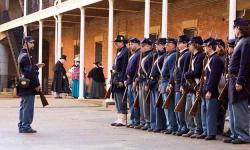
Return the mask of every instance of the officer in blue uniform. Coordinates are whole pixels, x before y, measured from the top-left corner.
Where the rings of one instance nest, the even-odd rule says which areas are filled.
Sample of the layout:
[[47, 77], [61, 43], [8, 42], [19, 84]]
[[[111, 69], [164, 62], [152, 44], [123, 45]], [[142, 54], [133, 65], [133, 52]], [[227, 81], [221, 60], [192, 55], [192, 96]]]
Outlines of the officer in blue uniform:
[[157, 57], [151, 70], [150, 77], [149, 81], [148, 82], [150, 91], [150, 122], [151, 128], [147, 131], [159, 132], [165, 129], [166, 129], [166, 120], [164, 112], [165, 111], [161, 108], [163, 107], [156, 107], [156, 103], [158, 99], [159, 93], [158, 89], [159, 85], [159, 81], [161, 74], [160, 72], [163, 64], [164, 58], [166, 55], [166, 51], [165, 46], [166, 42], [166, 38], [160, 38], [155, 42], [157, 53]]
[[117, 48], [118, 52], [113, 65], [112, 70], [112, 92], [114, 95], [115, 102], [117, 111], [117, 119], [113, 124], [112, 122], [111, 126], [125, 126], [127, 123], [127, 107], [126, 103], [123, 103], [122, 100], [125, 90], [125, 86], [124, 83], [126, 70], [128, 62], [129, 55], [129, 51], [126, 47], [127, 40], [126, 40], [124, 36], [120, 35], [118, 35], [116, 39], [114, 41], [115, 45]]
[[246, 20], [242, 18], [237, 18], [234, 22], [234, 28], [235, 36], [237, 37], [238, 41], [236, 45], [229, 64], [229, 88], [228, 86], [229, 94], [229, 107], [228, 105], [230, 120], [230, 129], [232, 133], [231, 138], [223, 140], [225, 143], [242, 144], [250, 142], [249, 127], [249, 113], [248, 106], [250, 86], [250, 47], [250, 26]]
[[218, 99], [219, 93], [218, 87], [222, 74], [224, 70], [224, 62], [216, 51], [217, 42], [214, 38], [209, 38], [205, 40], [203, 45], [205, 50], [205, 52], [208, 56], [208, 60], [206, 64], [204, 69], [205, 73], [204, 77], [205, 81], [203, 88], [203, 95], [204, 99], [202, 101], [201, 111], [202, 113], [202, 119], [203, 133], [197, 137], [200, 138], [205, 138], [205, 140], [214, 140], [216, 139], [217, 129], [217, 119], [219, 112], [219, 103]]
[[138, 71], [139, 71], [137, 78], [137, 81], [139, 81], [139, 98], [140, 116], [140, 125], [135, 127], [137, 129], [148, 130], [150, 127], [150, 102], [146, 102], [146, 98], [149, 88], [148, 90], [147, 80], [149, 77], [153, 62], [154, 52], [152, 48], [152, 43], [151, 39], [147, 38], [144, 38], [141, 42], [141, 49], [143, 53], [143, 57]]
[[39, 67], [43, 67], [44, 65], [39, 64], [35, 65], [33, 63], [30, 54], [34, 47], [34, 41], [31, 36], [26, 36], [25, 38], [24, 36], [22, 43], [23, 47], [20, 52], [18, 59], [19, 69], [20, 67], [20, 72], [22, 76], [23, 77], [30, 80], [29, 86], [27, 88], [23, 88], [19, 86], [17, 88], [17, 95], [21, 97], [21, 101], [19, 115], [19, 123], [18, 125], [19, 129], [19, 133], [36, 133], [37, 131], [33, 129], [32, 129], [31, 125], [33, 121], [35, 95], [40, 91], [40, 85], [38, 77], [38, 71]]
[[125, 85], [126, 85], [128, 89], [127, 93], [127, 97], [129, 105], [131, 115], [130, 118], [131, 123], [127, 125], [127, 127], [134, 128], [134, 126], [136, 126], [140, 124], [139, 108], [134, 108], [134, 100], [136, 96], [136, 89], [133, 88], [133, 82], [135, 78], [139, 66], [140, 52], [140, 40], [136, 38], [132, 38], [129, 42], [132, 55], [130, 56], [127, 67], [125, 77], [126, 78]]
[[[184, 76], [186, 80], [195, 80], [196, 84], [198, 84], [202, 73], [203, 65], [203, 61], [205, 57], [202, 46], [203, 42], [202, 38], [200, 36], [196, 36], [192, 38], [189, 43], [189, 50], [192, 54], [191, 67], [191, 71], [186, 72]], [[184, 137], [188, 137], [195, 138], [199, 135], [202, 134], [202, 128], [201, 115], [200, 104], [198, 107], [195, 117], [191, 116], [189, 113], [190, 110], [195, 101], [195, 93], [196, 91], [193, 86], [189, 86], [189, 91], [187, 95], [185, 113], [186, 123], [189, 130], [190, 131], [186, 134], [181, 135]]]
[[[162, 78], [161, 83], [161, 87], [160, 89], [163, 97], [163, 101], [165, 102], [167, 98], [168, 93], [167, 93], [169, 86], [169, 82], [174, 79], [173, 78], [174, 71], [176, 58], [176, 53], [177, 55], [176, 49], [177, 43], [176, 39], [170, 38], [167, 39], [166, 47], [167, 53], [168, 53], [164, 60], [163, 66], [161, 72]], [[166, 120], [166, 129], [164, 132], [164, 134], [172, 134], [172, 132], [176, 132], [178, 128], [177, 122], [176, 121], [176, 117], [174, 111], [174, 105], [175, 107], [174, 101], [174, 97], [173, 100], [172, 100], [169, 108], [168, 109], [164, 109]]]
[[[190, 40], [188, 36], [186, 35], [182, 35], [180, 36], [179, 36], [177, 45], [179, 50], [179, 57], [177, 61], [177, 65], [175, 78], [175, 106], [177, 105], [182, 95], [180, 89], [182, 85], [182, 79], [184, 72], [187, 72], [189, 67], [187, 63], [185, 66], [185, 62], [190, 60], [190, 53], [188, 49], [188, 43]], [[186, 134], [188, 131], [185, 120], [185, 110], [182, 112], [175, 112], [178, 125], [178, 130], [176, 134], [177, 136], [181, 136], [182, 134]]]

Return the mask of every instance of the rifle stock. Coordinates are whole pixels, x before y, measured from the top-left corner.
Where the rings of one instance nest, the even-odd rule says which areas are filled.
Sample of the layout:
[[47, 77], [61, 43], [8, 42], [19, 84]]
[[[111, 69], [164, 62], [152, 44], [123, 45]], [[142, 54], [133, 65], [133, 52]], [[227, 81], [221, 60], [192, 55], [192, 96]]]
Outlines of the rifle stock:
[[186, 102], [187, 92], [185, 89], [184, 92], [181, 97], [174, 110], [176, 112], [183, 112], [185, 109]]
[[161, 108], [163, 104], [162, 93], [160, 93], [157, 99], [156, 106], [156, 108]]
[[128, 86], [126, 86], [124, 94], [122, 99], [122, 103], [126, 103], [127, 102], [127, 98]]
[[193, 79], [187, 79], [186, 81], [189, 85], [191, 88], [195, 90], [197, 86], [197, 84], [195, 80]]
[[111, 95], [111, 85], [106, 93], [104, 98], [107, 99], [109, 99]]
[[227, 81], [221, 92], [218, 98], [218, 100], [223, 101], [227, 99], [228, 93], [228, 83]]
[[46, 105], [50, 105], [49, 104], [45, 96], [44, 95], [44, 94], [41, 90], [39, 93], [40, 97], [43, 107], [48, 106]]
[[225, 111], [227, 110], [228, 100], [228, 81], [227, 81], [220, 94], [218, 98], [219, 101], [221, 101], [221, 106], [220, 106], [224, 112]]
[[150, 92], [152, 91], [149, 90], [146, 96], [146, 103], [150, 103]]
[[163, 104], [162, 108], [164, 109], [168, 109], [170, 107], [171, 103], [172, 100], [174, 95], [173, 96], [174, 92], [174, 88], [172, 86], [168, 93], [166, 100]]
[[139, 93], [137, 92], [134, 102], [134, 106], [135, 108], [139, 108]]
[[196, 94], [196, 98], [195, 101], [190, 110], [189, 113], [191, 116], [195, 116], [197, 112], [199, 104], [201, 103], [201, 98], [202, 100], [201, 95], [202, 94]]

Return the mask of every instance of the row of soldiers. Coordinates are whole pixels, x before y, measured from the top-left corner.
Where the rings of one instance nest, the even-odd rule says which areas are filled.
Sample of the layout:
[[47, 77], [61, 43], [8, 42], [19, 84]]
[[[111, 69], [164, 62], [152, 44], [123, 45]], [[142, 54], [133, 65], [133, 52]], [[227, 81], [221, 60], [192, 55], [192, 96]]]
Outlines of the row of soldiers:
[[[199, 36], [190, 38], [185, 35], [178, 36], [178, 39], [170, 38], [159, 38], [154, 44], [150, 38], [146, 38], [141, 41], [137, 38], [133, 38], [127, 41], [123, 35], [118, 35], [114, 42], [118, 50], [112, 70], [112, 90], [116, 105], [117, 113], [117, 120], [110, 125], [115, 126], [125, 126], [132, 128], [146, 130], [150, 132], [159, 132], [179, 136], [209, 140], [215, 140], [217, 135], [223, 133], [226, 113], [228, 109], [230, 119], [230, 133], [229, 138], [224, 139], [225, 143], [241, 144], [250, 142], [249, 129], [249, 119], [248, 106], [250, 83], [250, 27], [248, 23], [245, 19], [239, 18], [234, 21], [234, 28], [236, 40], [229, 40], [227, 45], [220, 39], [209, 38], [204, 40]], [[130, 118], [130, 124], [127, 124], [127, 102], [128, 102], [131, 115]]]

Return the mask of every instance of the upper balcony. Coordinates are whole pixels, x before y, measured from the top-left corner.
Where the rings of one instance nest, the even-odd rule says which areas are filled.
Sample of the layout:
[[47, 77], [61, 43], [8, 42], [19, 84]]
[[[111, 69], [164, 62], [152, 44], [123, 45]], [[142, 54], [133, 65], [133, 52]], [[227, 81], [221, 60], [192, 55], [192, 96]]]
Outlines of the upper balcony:
[[[13, 20], [23, 16], [24, 10], [24, 0], [1, 0], [0, 3], [0, 24], [7, 22], [11, 20]], [[40, 5], [40, 0], [26, 0], [27, 2], [27, 15], [30, 14], [34, 13], [38, 11], [39, 11]], [[54, 6], [55, 1], [59, 1], [57, 0], [42, 0], [42, 9], [45, 9]], [[68, 1], [66, 0], [61, 0], [61, 2]], [[8, 14], [6, 14], [6, 9], [8, 12]]]

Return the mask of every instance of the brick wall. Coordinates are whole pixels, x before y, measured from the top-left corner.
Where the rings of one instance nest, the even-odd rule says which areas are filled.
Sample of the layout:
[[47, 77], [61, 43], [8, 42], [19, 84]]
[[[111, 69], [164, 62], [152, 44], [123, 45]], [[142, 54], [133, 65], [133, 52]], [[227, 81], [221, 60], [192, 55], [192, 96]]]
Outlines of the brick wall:
[[[183, 0], [181, 1], [177, 1], [169, 5], [168, 18], [168, 32], [169, 36], [176, 37], [183, 31], [183, 28], [190, 27], [197, 27], [198, 31], [198, 34], [205, 38], [209, 37], [209, 32], [214, 37], [223, 38], [225, 41], [227, 37], [228, 25], [228, 0], [206, 0], [202, 1], [198, 0]], [[107, 75], [107, 57], [108, 59], [107, 51], [108, 45], [107, 41], [108, 33], [108, 19], [102, 19], [98, 18], [92, 20], [86, 24], [85, 42], [85, 64], [86, 72], [88, 73], [92, 66], [92, 64], [95, 60], [95, 37], [99, 36], [103, 36], [103, 52], [102, 57], [105, 75]], [[126, 33], [127, 37], [135, 36], [133, 37], [143, 38], [144, 24], [144, 10], [139, 11], [141, 12], [135, 13], [128, 13], [124, 12], [115, 14], [114, 21], [114, 37], [119, 33]], [[66, 66], [67, 70], [72, 64], [73, 56], [72, 49], [73, 51], [73, 40], [77, 38], [72, 33], [72, 29], [67, 30], [63, 30], [63, 35], [62, 39], [65, 50], [64, 50], [68, 56], [68, 60]], [[161, 26], [161, 14], [162, 9], [160, 4], [151, 4], [151, 26]], [[50, 47], [50, 55], [51, 60], [50, 65], [54, 64], [54, 45], [52, 40]], [[116, 51], [114, 47], [114, 57], [116, 53]], [[50, 78], [52, 75], [50, 72]]]

